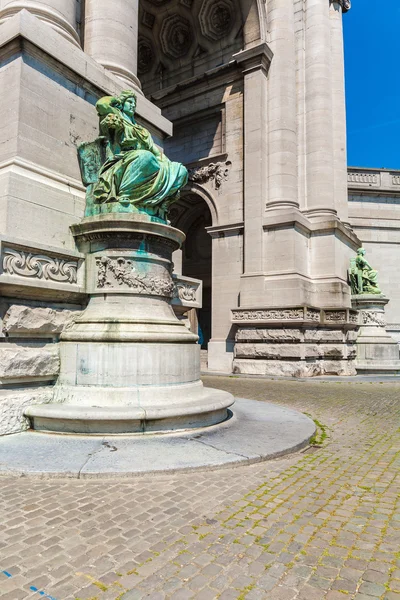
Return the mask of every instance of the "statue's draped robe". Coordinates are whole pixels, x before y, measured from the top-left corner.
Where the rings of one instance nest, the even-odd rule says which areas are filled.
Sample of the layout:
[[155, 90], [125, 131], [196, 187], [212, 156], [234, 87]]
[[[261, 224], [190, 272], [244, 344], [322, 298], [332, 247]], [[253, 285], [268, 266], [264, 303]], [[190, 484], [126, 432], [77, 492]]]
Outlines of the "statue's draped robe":
[[[175, 200], [179, 191], [187, 182], [187, 170], [180, 163], [172, 162], [156, 148], [150, 132], [133, 121], [119, 109], [111, 105], [112, 97], [103, 97], [96, 106], [100, 119], [100, 131], [109, 140], [112, 154], [100, 169], [99, 180], [94, 189], [93, 194], [98, 203], [119, 203], [115, 210], [120, 211], [122, 206], [127, 210], [143, 209], [148, 213], [164, 217], [164, 213], [169, 204]], [[111, 114], [119, 116], [120, 125], [115, 129], [108, 128], [104, 118]]]
[[356, 266], [362, 271], [363, 288], [369, 291], [380, 291], [377, 279], [378, 272], [372, 268], [366, 259], [362, 256], [358, 255], [356, 259]]

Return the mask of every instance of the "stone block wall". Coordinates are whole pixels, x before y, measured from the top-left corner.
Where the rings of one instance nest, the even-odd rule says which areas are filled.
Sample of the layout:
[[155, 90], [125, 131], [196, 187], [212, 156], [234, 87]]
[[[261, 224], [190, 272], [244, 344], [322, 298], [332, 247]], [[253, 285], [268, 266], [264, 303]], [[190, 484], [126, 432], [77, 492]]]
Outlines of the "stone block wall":
[[233, 369], [235, 373], [248, 374], [263, 374], [273, 376], [306, 377], [325, 375], [347, 376], [356, 374], [354, 363], [356, 357], [357, 313], [351, 310], [337, 311], [321, 311], [308, 307], [298, 307], [279, 311], [271, 309], [258, 310], [233, 310], [233, 320], [237, 325], [234, 354]]
[[67, 305], [59, 303], [49, 303], [3, 298], [0, 311], [0, 435], [12, 434], [29, 428], [29, 422], [23, 415], [24, 410], [28, 405], [52, 402], [53, 386], [57, 379], [60, 367], [58, 340], [62, 330], [83, 308], [79, 305]]

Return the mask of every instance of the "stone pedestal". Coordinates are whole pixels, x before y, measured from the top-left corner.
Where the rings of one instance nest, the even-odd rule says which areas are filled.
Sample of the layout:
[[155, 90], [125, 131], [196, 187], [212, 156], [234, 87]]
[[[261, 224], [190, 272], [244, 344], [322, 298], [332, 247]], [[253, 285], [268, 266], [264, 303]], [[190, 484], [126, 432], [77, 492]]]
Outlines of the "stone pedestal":
[[200, 350], [196, 336], [174, 314], [170, 303], [174, 290], [171, 255], [184, 241], [184, 233], [167, 225], [154, 222], [146, 215], [133, 215], [113, 214], [87, 218], [71, 228], [78, 246], [86, 255], [87, 290], [90, 296], [88, 308], [62, 333], [60, 347], [61, 369], [52, 405], [31, 407], [24, 413], [32, 419], [34, 429], [65, 432], [100, 433], [134, 433], [150, 431], [165, 431], [213, 425], [226, 419], [234, 397], [223, 391], [204, 389], [200, 379]]
[[399, 347], [397, 343], [386, 330], [385, 307], [389, 300], [385, 295], [379, 295], [368, 294], [364, 295], [352, 295], [352, 307], [359, 311], [360, 329], [357, 339], [357, 352], [356, 369], [359, 374], [375, 373], [378, 374], [395, 374], [400, 373]]

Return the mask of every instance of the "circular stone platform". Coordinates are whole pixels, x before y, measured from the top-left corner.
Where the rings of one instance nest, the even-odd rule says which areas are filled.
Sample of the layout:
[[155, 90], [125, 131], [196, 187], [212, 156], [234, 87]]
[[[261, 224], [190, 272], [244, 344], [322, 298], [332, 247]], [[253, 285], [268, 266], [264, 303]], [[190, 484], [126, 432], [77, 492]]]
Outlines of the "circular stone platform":
[[302, 413], [269, 403], [236, 398], [232, 417], [220, 425], [173, 434], [147, 434], [131, 436], [103, 435], [95, 436], [52, 434], [31, 431], [0, 438], [0, 474], [4, 475], [83, 478], [94, 477], [118, 477], [181, 471], [205, 468], [218, 468], [262, 461], [278, 457], [304, 448], [315, 433], [315, 423]]

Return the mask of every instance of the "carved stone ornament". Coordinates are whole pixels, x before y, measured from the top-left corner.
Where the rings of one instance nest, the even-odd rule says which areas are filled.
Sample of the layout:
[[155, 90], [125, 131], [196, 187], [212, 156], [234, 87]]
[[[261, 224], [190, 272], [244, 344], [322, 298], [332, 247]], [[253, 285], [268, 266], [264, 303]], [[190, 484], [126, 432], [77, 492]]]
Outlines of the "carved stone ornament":
[[320, 311], [316, 309], [313, 309], [307, 308], [305, 317], [306, 319], [307, 320], [315, 322], [319, 322], [320, 320]]
[[336, 3], [341, 5], [343, 12], [346, 12], [351, 9], [351, 0], [330, 0], [330, 3]]
[[158, 295], [156, 296], [172, 297], [174, 290], [174, 284], [171, 277], [167, 278], [149, 276], [148, 274], [140, 275], [133, 270], [134, 264], [134, 260], [127, 259], [123, 257], [111, 258], [104, 256], [102, 257], [96, 257], [97, 273], [97, 288], [103, 288], [114, 287], [115, 285], [127, 287], [137, 294]]
[[151, 29], [153, 28], [155, 21], [155, 15], [146, 11], [147, 10], [143, 10], [142, 14], [142, 18], [141, 20], [142, 24]]
[[349, 314], [349, 322], [355, 324], [359, 323], [358, 322], [358, 312], [356, 311], [350, 311]]
[[41, 254], [36, 254], [22, 250], [18, 250], [10, 248], [4, 248], [3, 253], [3, 271], [8, 274], [37, 279], [55, 281], [53, 282], [75, 284], [77, 281], [77, 277], [78, 261], [73, 261]]
[[199, 20], [202, 34], [209, 39], [216, 41], [220, 40], [224, 37], [229, 34], [233, 27], [235, 20], [235, 5], [233, 0], [204, 0], [199, 13]]
[[236, 310], [232, 311], [234, 320], [246, 320], [244, 321], [253, 320], [299, 320], [303, 319], [304, 315], [303, 309], [272, 309], [270, 310]]
[[193, 36], [190, 23], [183, 17], [177, 14], [173, 14], [165, 18], [162, 25], [160, 35], [161, 46], [164, 54], [172, 58], [181, 58], [187, 54], [192, 44]]
[[189, 169], [189, 180], [195, 183], [203, 184], [213, 180], [216, 191], [220, 188], [223, 182], [228, 180], [231, 163], [229, 160], [224, 163], [219, 162], [215, 163], [210, 163], [206, 166]]
[[152, 46], [151, 42], [144, 38], [139, 38], [138, 45], [138, 74], [144, 74], [150, 71], [154, 64], [155, 56]]
[[196, 302], [196, 292], [197, 288], [187, 284], [179, 283], [175, 286], [174, 297], [178, 298], [183, 301], [192, 302]]
[[385, 319], [381, 314], [374, 311], [362, 311], [362, 321], [364, 325], [373, 325], [381, 327], [386, 327], [387, 323]]
[[346, 321], [346, 311], [325, 311], [325, 320], [329, 322], [341, 322]]

